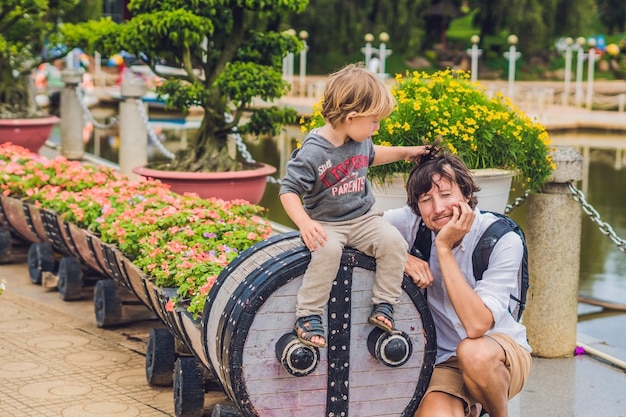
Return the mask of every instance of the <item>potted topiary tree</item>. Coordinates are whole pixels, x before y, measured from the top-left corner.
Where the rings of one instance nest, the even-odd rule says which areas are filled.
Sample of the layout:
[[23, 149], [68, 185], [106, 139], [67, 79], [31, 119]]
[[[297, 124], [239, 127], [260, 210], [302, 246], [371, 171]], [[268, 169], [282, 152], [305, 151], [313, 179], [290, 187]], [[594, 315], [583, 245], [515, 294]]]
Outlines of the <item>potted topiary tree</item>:
[[60, 119], [50, 115], [39, 107], [35, 100], [36, 92], [34, 86], [33, 71], [40, 65], [63, 56], [66, 52], [59, 51], [54, 57], [43, 53], [49, 45], [59, 45], [59, 23], [64, 15], [78, 4], [78, 0], [60, 0], [56, 1], [40, 0], [4, 0], [0, 9], [0, 143], [7, 142], [15, 143], [37, 152], [49, 137], [52, 128]]
[[[252, 101], [259, 98], [269, 103], [288, 92], [288, 85], [282, 78], [282, 59], [289, 52], [297, 52], [302, 45], [295, 36], [279, 31], [282, 15], [304, 11], [308, 0], [295, 0], [276, 2], [236, 0], [228, 2], [177, 0], [152, 1], [148, 0], [134, 0], [128, 4], [133, 18], [119, 24], [107, 19], [63, 27], [66, 42], [83, 50], [110, 55], [123, 50], [140, 58], [157, 75], [165, 80], [156, 91], [169, 107], [186, 110], [192, 105], [201, 107], [204, 112], [200, 127], [185, 149], [178, 152], [175, 159], [168, 163], [139, 168], [134, 171], [141, 175], [162, 179], [174, 177], [177, 181], [189, 172], [206, 179], [216, 173], [221, 177], [228, 176], [227, 186], [231, 188], [233, 180], [225, 171], [240, 177], [260, 166], [230, 152], [228, 137], [235, 131], [242, 134], [276, 134], [284, 124], [297, 122], [297, 114], [294, 109], [276, 106], [258, 106]], [[159, 64], [164, 62], [169, 66], [182, 69], [184, 74], [162, 73]], [[262, 167], [260, 178], [264, 188], [267, 175], [276, 171]], [[205, 197], [214, 196], [215, 186], [211, 186], [209, 193], [199, 193]]]

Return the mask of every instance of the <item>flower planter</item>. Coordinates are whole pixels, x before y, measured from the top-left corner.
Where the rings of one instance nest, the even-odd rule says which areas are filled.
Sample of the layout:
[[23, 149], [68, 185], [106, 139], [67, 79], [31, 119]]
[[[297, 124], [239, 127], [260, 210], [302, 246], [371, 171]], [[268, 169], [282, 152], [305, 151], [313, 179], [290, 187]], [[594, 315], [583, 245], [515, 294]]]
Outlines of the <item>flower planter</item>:
[[28, 119], [0, 119], [0, 143], [6, 143], [8, 142], [25, 147], [35, 153], [39, 151], [46, 141], [50, 136], [53, 127], [61, 121], [57, 116], [49, 116], [47, 117]]
[[407, 202], [407, 196], [405, 186], [406, 179], [404, 174], [395, 174], [390, 184], [381, 184], [376, 182], [372, 182], [372, 191], [376, 200], [374, 207], [384, 211], [391, 209], [403, 207]]
[[204, 198], [217, 198], [228, 201], [242, 199], [254, 204], [258, 204], [263, 196], [268, 176], [276, 172], [276, 168], [266, 164], [259, 163], [257, 168], [239, 171], [210, 173], [202, 172], [186, 172], [168, 171], [152, 169], [149, 165], [133, 169], [134, 173], [145, 177], [157, 179], [170, 186], [171, 191], [181, 194], [188, 193], [195, 193]]
[[[499, 169], [481, 169], [472, 171], [475, 180], [482, 190], [476, 193], [478, 200], [478, 207], [482, 210], [504, 213], [508, 200], [513, 174], [511, 171]], [[376, 184], [372, 185], [373, 192], [376, 199], [375, 207], [384, 210], [402, 207], [406, 204], [407, 200], [404, 175], [398, 174], [394, 178], [391, 184], [380, 185]]]
[[476, 195], [478, 199], [478, 206], [481, 210], [492, 211], [499, 213], [504, 213], [507, 204], [511, 186], [512, 179], [514, 172], [500, 169], [481, 169], [479, 170], [472, 170], [475, 180], [481, 189]]
[[[104, 243], [94, 234], [86, 232], [77, 248], [88, 246], [90, 253], [78, 249], [80, 260], [102, 264], [107, 279], [98, 281], [94, 290], [94, 305], [98, 324], [102, 327], [119, 324], [122, 320], [120, 290], [130, 292], [163, 321], [167, 328], [197, 358], [192, 369], [174, 372], [174, 385], [182, 387], [174, 391], [175, 406], [190, 408], [202, 403], [204, 396], [202, 377], [197, 382], [192, 378], [198, 364], [209, 370], [244, 416], [261, 415], [281, 415], [288, 411], [323, 413], [328, 407], [326, 398], [339, 393], [328, 381], [362, 379], [362, 372], [349, 371], [353, 367], [343, 367], [337, 370], [326, 364], [346, 361], [345, 357], [370, 358], [359, 365], [370, 377], [362, 383], [351, 384], [349, 395], [336, 406], [342, 409], [366, 409], [373, 399], [381, 401], [391, 396], [394, 400], [385, 404], [384, 409], [397, 416], [407, 409], [413, 412], [429, 381], [436, 352], [433, 323], [422, 295], [410, 280], [406, 280], [397, 310], [397, 324], [402, 330], [393, 341], [405, 341], [403, 362], [397, 365], [384, 347], [388, 335], [373, 328], [366, 320], [370, 306], [369, 297], [347, 297], [351, 302], [344, 302], [345, 294], [370, 292], [376, 266], [373, 259], [351, 249], [346, 250], [331, 299], [341, 301], [328, 303], [329, 312], [345, 319], [330, 323], [332, 333], [341, 335], [328, 341], [334, 346], [348, 346], [352, 353], [346, 357], [341, 349], [329, 349], [329, 356], [321, 355], [317, 349], [293, 348], [292, 328], [296, 294], [311, 254], [303, 244], [298, 232], [275, 235], [245, 250], [223, 270], [207, 297], [207, 303], [199, 318], [186, 311], [185, 299], [176, 309], [170, 306], [172, 298], [178, 297], [178, 289], [154, 286], [153, 278], [141, 271], [113, 245]], [[42, 214], [48, 232], [60, 235], [51, 241], [61, 249], [67, 249], [66, 232], [75, 240], [79, 228], [59, 226], [67, 223], [53, 212], [43, 209]], [[291, 392], [309, 389], [312, 383], [320, 392], [329, 391], [313, 402], [287, 401]], [[371, 375], [380, 382], [394, 379], [411, 380], [412, 384], [399, 385], [390, 393], [370, 383]], [[382, 409], [376, 409], [362, 416], [380, 415]], [[309, 376], [300, 379], [298, 372]], [[285, 340], [291, 340], [288, 345], [280, 344]], [[20, 201], [6, 196], [6, 200]]]

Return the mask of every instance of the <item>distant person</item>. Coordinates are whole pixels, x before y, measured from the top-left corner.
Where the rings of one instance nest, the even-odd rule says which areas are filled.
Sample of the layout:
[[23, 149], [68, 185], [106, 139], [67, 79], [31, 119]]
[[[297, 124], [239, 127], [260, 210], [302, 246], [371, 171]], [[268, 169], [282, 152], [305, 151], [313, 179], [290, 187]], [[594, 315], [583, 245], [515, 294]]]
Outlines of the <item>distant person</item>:
[[65, 84], [62, 78], [62, 72], [65, 68], [65, 63], [63, 59], [55, 59], [52, 63], [46, 66], [46, 89], [49, 99], [49, 113], [53, 115], [59, 115], [60, 110], [61, 92], [65, 85]]
[[371, 57], [368, 65], [368, 69], [372, 72], [376, 74], [380, 73], [380, 61], [379, 57], [377, 53], [373, 53]]
[[526, 328], [510, 312], [511, 294], [518, 294], [518, 275], [521, 271], [524, 249], [522, 238], [513, 231], [506, 233], [495, 243], [487, 267], [479, 281], [474, 275], [472, 255], [485, 230], [498, 219], [493, 213], [478, 211], [476, 193], [479, 189], [466, 165], [455, 155], [438, 155], [435, 147], [412, 171], [407, 182], [408, 206], [386, 211], [384, 217], [400, 231], [408, 245], [414, 245], [422, 221], [428, 231], [430, 254], [424, 261], [416, 256], [425, 256], [415, 251], [408, 255], [405, 271], [421, 289], [425, 289], [428, 307], [432, 314], [437, 336], [437, 352], [434, 370], [428, 387], [414, 417], [447, 416], [478, 416], [483, 408], [492, 417], [508, 416], [508, 401], [521, 391], [529, 376], [532, 364], [531, 349], [527, 341]]
[[311, 252], [311, 261], [304, 275], [297, 297], [295, 332], [301, 342], [309, 346], [326, 347], [326, 341], [322, 315], [340, 266], [343, 248], [348, 245], [376, 258], [377, 264], [372, 300], [373, 309], [368, 322], [388, 332], [394, 331], [394, 307], [399, 300], [407, 251], [407, 244], [397, 230], [382, 219], [382, 211], [372, 208], [375, 201], [367, 175], [368, 167], [403, 160], [413, 161], [427, 152], [425, 146], [374, 146], [370, 137], [379, 129], [381, 119], [389, 116], [395, 105], [395, 99], [377, 76], [361, 66], [352, 64], [331, 75], [324, 92], [321, 112], [326, 124], [305, 136], [302, 146], [292, 154], [279, 194], [286, 213], [299, 229], [304, 243]]

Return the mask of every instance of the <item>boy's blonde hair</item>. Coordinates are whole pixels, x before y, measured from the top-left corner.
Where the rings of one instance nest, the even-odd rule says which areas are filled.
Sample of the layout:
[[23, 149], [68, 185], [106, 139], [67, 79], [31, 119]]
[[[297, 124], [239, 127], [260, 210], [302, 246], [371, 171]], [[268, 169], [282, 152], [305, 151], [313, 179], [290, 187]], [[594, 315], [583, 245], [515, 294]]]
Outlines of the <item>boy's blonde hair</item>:
[[350, 64], [331, 75], [324, 91], [321, 113], [325, 121], [335, 129], [341, 126], [350, 112], [356, 112], [358, 116], [374, 116], [382, 119], [390, 115], [396, 104], [394, 97], [377, 75], [360, 65]]

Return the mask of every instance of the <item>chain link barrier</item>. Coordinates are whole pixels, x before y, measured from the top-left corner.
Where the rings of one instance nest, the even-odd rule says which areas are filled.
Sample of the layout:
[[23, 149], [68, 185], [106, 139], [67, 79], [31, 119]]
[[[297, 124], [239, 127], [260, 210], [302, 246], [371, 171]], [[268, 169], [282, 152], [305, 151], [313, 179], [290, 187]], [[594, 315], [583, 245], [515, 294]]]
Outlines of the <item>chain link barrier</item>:
[[515, 198], [515, 200], [510, 204], [506, 205], [504, 212], [506, 214], [510, 213], [512, 211], [516, 208], [520, 206], [530, 194], [530, 190], [526, 190], [522, 196]]
[[[238, 151], [244, 159], [247, 162], [252, 164], [256, 163], [246, 146], [240, 133], [238, 132], [237, 127], [234, 127], [232, 131], [232, 136], [234, 139], [236, 147]], [[281, 184], [281, 180], [271, 176], [267, 176], [267, 182], [274, 184]], [[227, 123], [231, 123], [234, 119], [230, 113], [225, 113], [225, 119]]]
[[149, 118], [142, 100], [138, 99], [136, 102], [138, 112], [140, 117], [146, 128], [150, 142], [154, 145], [161, 154], [170, 159], [175, 159], [175, 154], [168, 150], [157, 136], [152, 126], [149, 122]]
[[617, 247], [622, 253], [626, 253], [626, 241], [618, 236], [610, 225], [602, 221], [599, 214], [596, 209], [587, 202], [582, 191], [578, 190], [573, 184], [573, 182], [569, 182], [569, 190], [573, 195], [573, 199], [581, 204], [583, 211], [588, 215], [591, 220], [599, 226], [599, 230], [605, 235], [606, 235], [615, 243]]
[[115, 116], [110, 119], [108, 123], [104, 124], [99, 122], [94, 118], [89, 109], [85, 101], [83, 90], [79, 84], [75, 89], [75, 94], [81, 107], [83, 114], [83, 119], [87, 122], [93, 124], [94, 127], [105, 130], [110, 129], [117, 125], [118, 120]]
[[[137, 109], [140, 117], [146, 128], [150, 142], [154, 145], [161, 154], [170, 159], [175, 159], [175, 154], [168, 150], [159, 139], [152, 126], [149, 122], [149, 118], [144, 106], [142, 100], [137, 100]], [[75, 89], [75, 93], [82, 110], [85, 121], [93, 124], [93, 126], [99, 129], [110, 129], [114, 127], [118, 124], [118, 117], [112, 117], [108, 123], [104, 124], [99, 122], [94, 118], [85, 102], [82, 88], [79, 84]], [[232, 132], [236, 147], [239, 152], [246, 162], [251, 163], [256, 163], [246, 146], [241, 135], [235, 126]], [[234, 119], [230, 113], [225, 113], [225, 118], [228, 123], [232, 122]], [[281, 181], [268, 175], [268, 182], [277, 183]]]
[[[573, 181], [568, 184], [569, 190], [572, 194], [575, 201], [581, 204], [583, 212], [587, 214], [593, 222], [597, 224], [601, 233], [608, 236], [622, 253], [626, 253], [626, 240], [620, 238], [609, 224], [601, 220], [601, 217], [595, 208], [589, 203], [586, 200], [583, 193], [574, 186]], [[513, 203], [506, 206], [505, 210], [505, 214], [507, 214], [517, 207], [521, 205], [530, 194], [530, 190], [526, 190], [523, 196], [516, 198]]]
[[[111, 129], [117, 125], [119, 121], [117, 117], [113, 116], [106, 124], [101, 123], [96, 120], [91, 113], [85, 101], [83, 89], [80, 85], [77, 85], [75, 89], [75, 93], [82, 110], [85, 122], [90, 123], [95, 127], [102, 130]], [[137, 106], [139, 114], [146, 128], [150, 142], [154, 145], [161, 154], [170, 159], [174, 159], [175, 155], [167, 149], [159, 139], [149, 121], [148, 115], [145, 110], [142, 100], [137, 100]]]

